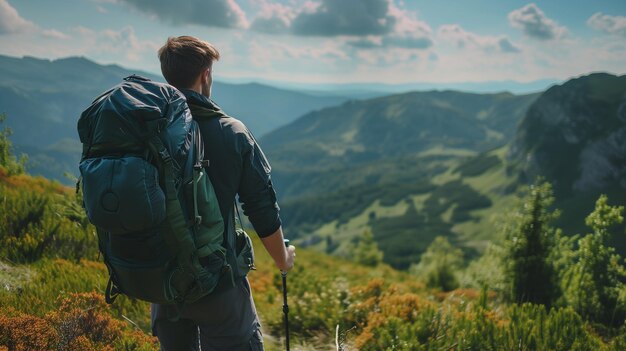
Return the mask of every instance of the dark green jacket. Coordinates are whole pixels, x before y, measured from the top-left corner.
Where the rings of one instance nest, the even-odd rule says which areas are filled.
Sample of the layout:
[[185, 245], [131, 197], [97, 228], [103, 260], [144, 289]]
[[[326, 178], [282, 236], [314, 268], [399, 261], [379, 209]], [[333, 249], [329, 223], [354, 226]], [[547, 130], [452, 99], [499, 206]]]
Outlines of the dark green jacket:
[[193, 117], [198, 122], [204, 142], [204, 158], [209, 160], [209, 175], [216, 192], [225, 224], [232, 222], [232, 213], [236, 194], [238, 195], [244, 212], [260, 237], [265, 237], [275, 232], [281, 224], [275, 192], [270, 177], [271, 167], [251, 132], [238, 120], [225, 114], [218, 106], [205, 97], [193, 91], [183, 90]]
[[[204, 143], [204, 157], [209, 160], [209, 173], [219, 204], [225, 225], [225, 237], [232, 240], [235, 228], [233, 218], [235, 197], [238, 196], [245, 214], [252, 224], [260, 237], [265, 237], [275, 232], [281, 224], [276, 197], [270, 177], [270, 165], [252, 134], [242, 122], [225, 114], [217, 105], [205, 97], [191, 90], [183, 90], [194, 119], [198, 122]], [[211, 294], [197, 302], [184, 307], [180, 316], [184, 319], [189, 319], [199, 323], [212, 333], [211, 337], [224, 337], [224, 350], [229, 349], [226, 345], [233, 340], [248, 340], [258, 327], [258, 320], [250, 292], [247, 279], [237, 280], [235, 288]], [[155, 321], [168, 317], [167, 309], [175, 307], [169, 306], [153, 305], [152, 312], [153, 329]]]

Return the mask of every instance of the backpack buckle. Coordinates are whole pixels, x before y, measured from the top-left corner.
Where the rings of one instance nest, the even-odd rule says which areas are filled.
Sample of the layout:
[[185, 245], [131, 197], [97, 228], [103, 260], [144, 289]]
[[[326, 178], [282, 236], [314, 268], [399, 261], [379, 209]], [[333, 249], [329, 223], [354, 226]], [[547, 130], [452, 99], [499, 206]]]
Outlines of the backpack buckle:
[[169, 152], [165, 149], [163, 149], [158, 152], [159, 154], [159, 155], [163, 161], [163, 162], [167, 162], [166, 163], [171, 161], [171, 158]]

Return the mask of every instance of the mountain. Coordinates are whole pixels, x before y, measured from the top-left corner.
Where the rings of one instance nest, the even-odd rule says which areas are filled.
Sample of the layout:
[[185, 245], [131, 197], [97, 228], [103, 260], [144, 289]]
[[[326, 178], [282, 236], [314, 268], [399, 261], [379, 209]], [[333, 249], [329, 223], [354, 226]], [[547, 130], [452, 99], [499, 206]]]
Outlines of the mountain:
[[[543, 176], [554, 185], [558, 206], [563, 207], [564, 213], [560, 224], [566, 229], [573, 231], [579, 230], [584, 224], [584, 214], [589, 213], [593, 206], [593, 202], [588, 200], [597, 198], [601, 193], [607, 194], [610, 199], [620, 204], [626, 204], [626, 76], [618, 76], [602, 73], [597, 73], [575, 79], [549, 89], [533, 104], [518, 129], [515, 139], [512, 143], [509, 158], [522, 181], [533, 179], [538, 176]], [[626, 244], [617, 245], [626, 250]]]
[[[514, 134], [516, 125], [538, 94], [516, 96], [509, 93], [489, 94], [475, 94], [450, 91], [432, 91], [408, 93], [362, 101], [349, 101], [340, 106], [328, 108], [310, 113], [292, 123], [273, 132], [260, 139], [265, 151], [270, 156], [281, 191], [285, 197], [330, 190], [337, 187], [333, 183], [326, 188], [319, 188], [310, 182], [313, 174], [326, 173], [332, 178], [332, 174], [356, 168], [372, 168], [368, 171], [369, 183], [376, 183], [378, 177], [389, 178], [387, 163], [392, 168], [402, 164], [408, 167], [416, 160], [454, 156], [472, 155], [504, 145]], [[406, 176], [397, 174], [393, 176], [402, 178]]]
[[[260, 141], [273, 166], [273, 178], [278, 190], [286, 228], [306, 245], [316, 245], [328, 252], [343, 254], [348, 253], [351, 244], [365, 229], [371, 229], [388, 262], [399, 268], [405, 268], [418, 260], [420, 254], [437, 235], [446, 235], [469, 249], [487, 238], [483, 235], [470, 238], [460, 236], [455, 229], [458, 224], [477, 221], [474, 211], [489, 208], [498, 201], [501, 195], [480, 192], [462, 179], [494, 169], [504, 172], [503, 148], [514, 136], [516, 126], [539, 94], [517, 96], [509, 93], [475, 94], [450, 91], [429, 91], [408, 93], [362, 101], [349, 101], [340, 106], [309, 113], [296, 121], [269, 134]], [[509, 189], [507, 184], [491, 181], [490, 185], [498, 184], [504, 189]]]
[[[556, 225], [570, 235], [587, 232], [584, 219], [601, 193], [607, 194], [612, 204], [626, 205], [626, 77], [597, 73], [570, 80], [538, 94], [516, 96], [509, 94], [474, 94], [446, 91], [408, 93], [362, 101], [353, 101], [312, 113], [267, 135], [261, 142], [274, 168], [274, 177], [287, 231], [299, 238], [302, 245], [311, 245], [330, 253], [346, 256], [363, 231], [371, 229], [388, 263], [398, 268], [404, 268], [419, 260], [419, 256], [437, 234], [446, 236], [471, 257], [484, 248], [487, 242], [499, 240], [497, 223], [514, 203], [518, 186], [534, 182], [539, 175], [554, 185], [556, 201], [555, 205], [562, 213]], [[626, 239], [617, 237], [612, 244], [621, 252], [626, 252]]]
[[[460, 91], [478, 93], [490, 93], [506, 91], [519, 95], [543, 91], [555, 84], [561, 83], [561, 80], [553, 79], [542, 79], [537, 81], [523, 82], [509, 80], [474, 82], [444, 82], [446, 83], [426, 82], [392, 84], [377, 82], [345, 83], [302, 83], [271, 80], [265, 80], [259, 81], [265, 84], [290, 90], [295, 90], [315, 94], [331, 94], [338, 93], [344, 96], [348, 96], [361, 99], [401, 93], [411, 91], [444, 90], [446, 89]], [[236, 80], [232, 82], [242, 82]]]
[[[17, 58], [0, 55], [0, 113], [6, 113], [8, 117], [6, 124], [15, 132], [12, 139], [18, 151], [27, 153], [30, 159], [29, 168], [32, 173], [64, 181], [64, 172], [76, 173], [76, 166], [81, 149], [76, 132], [76, 122], [80, 114], [94, 98], [110, 87], [119, 83], [123, 77], [136, 73], [161, 82], [161, 77], [144, 72], [128, 69], [115, 65], [100, 65], [83, 57], [72, 57], [50, 61], [31, 57]], [[258, 84], [231, 84], [214, 82], [214, 99], [226, 112], [242, 120], [257, 135], [262, 135], [297, 118], [307, 112], [344, 102], [346, 98], [338, 96], [315, 96]]]

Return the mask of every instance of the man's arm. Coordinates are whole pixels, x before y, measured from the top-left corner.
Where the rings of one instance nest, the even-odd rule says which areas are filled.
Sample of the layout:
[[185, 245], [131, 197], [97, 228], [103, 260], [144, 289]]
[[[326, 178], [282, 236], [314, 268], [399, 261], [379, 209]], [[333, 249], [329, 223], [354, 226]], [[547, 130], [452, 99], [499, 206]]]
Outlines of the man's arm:
[[263, 244], [270, 255], [273, 258], [276, 265], [281, 271], [286, 272], [290, 270], [293, 267], [296, 254], [294, 246], [285, 247], [282, 227], [279, 227], [276, 231], [268, 236], [261, 238]]

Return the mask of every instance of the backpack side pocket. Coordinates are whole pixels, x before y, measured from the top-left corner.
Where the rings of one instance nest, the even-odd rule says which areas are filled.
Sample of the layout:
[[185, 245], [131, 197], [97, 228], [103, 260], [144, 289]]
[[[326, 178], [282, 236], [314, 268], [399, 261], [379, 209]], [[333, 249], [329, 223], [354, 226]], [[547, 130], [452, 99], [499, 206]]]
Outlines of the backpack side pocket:
[[114, 233], [136, 232], [157, 226], [163, 222], [166, 217], [165, 194], [159, 185], [158, 172], [154, 166], [142, 158], [134, 156], [127, 156], [118, 158], [93, 158], [82, 161], [79, 166], [83, 182], [84, 205], [91, 223], [109, 232]]
[[252, 241], [248, 234], [241, 228], [236, 228], [236, 253], [237, 265], [241, 276], [246, 276], [250, 270], [256, 270], [254, 263], [254, 253]]

